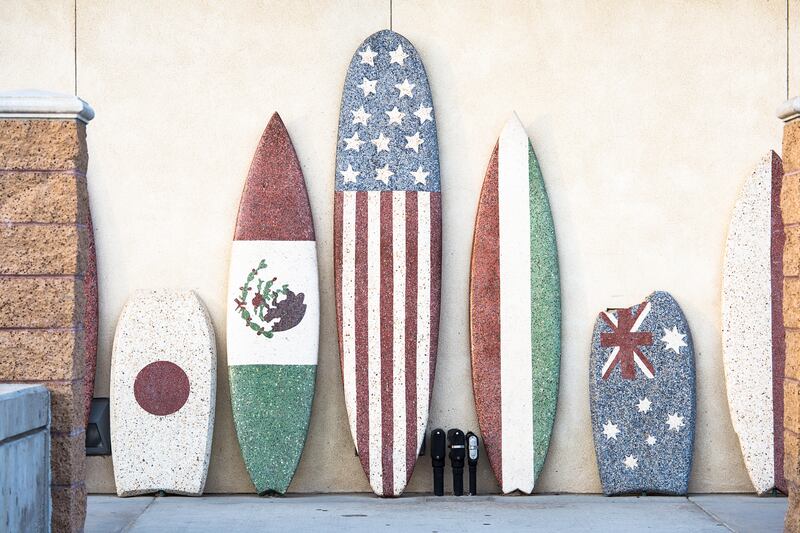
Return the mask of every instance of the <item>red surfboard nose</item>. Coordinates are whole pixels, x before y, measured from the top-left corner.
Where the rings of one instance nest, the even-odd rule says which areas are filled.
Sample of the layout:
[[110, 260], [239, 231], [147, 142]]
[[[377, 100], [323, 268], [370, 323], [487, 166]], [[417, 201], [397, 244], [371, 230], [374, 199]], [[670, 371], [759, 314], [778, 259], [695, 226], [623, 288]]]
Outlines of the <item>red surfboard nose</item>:
[[174, 363], [169, 361], [160, 360], [149, 364], [140, 370], [134, 382], [134, 395], [137, 402], [148, 413], [159, 416], [165, 416], [176, 412], [181, 409], [188, 399], [190, 389], [190, 385], [188, 377], [182, 368]]

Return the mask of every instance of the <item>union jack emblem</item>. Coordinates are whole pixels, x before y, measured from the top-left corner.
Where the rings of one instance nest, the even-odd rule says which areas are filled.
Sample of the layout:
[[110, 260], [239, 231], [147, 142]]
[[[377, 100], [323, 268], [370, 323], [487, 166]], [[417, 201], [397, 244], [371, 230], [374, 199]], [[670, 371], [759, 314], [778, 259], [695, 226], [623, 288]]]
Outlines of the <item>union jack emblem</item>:
[[605, 348], [612, 347], [612, 351], [602, 368], [602, 379], [607, 379], [618, 364], [621, 369], [621, 378], [631, 380], [636, 379], [635, 363], [648, 379], [654, 379], [655, 370], [652, 364], [640, 349], [640, 347], [653, 345], [652, 333], [638, 331], [651, 309], [651, 302], [645, 302], [634, 312], [629, 309], [618, 309], [616, 315], [608, 311], [602, 312], [600, 316], [613, 331], [601, 334], [601, 346]]

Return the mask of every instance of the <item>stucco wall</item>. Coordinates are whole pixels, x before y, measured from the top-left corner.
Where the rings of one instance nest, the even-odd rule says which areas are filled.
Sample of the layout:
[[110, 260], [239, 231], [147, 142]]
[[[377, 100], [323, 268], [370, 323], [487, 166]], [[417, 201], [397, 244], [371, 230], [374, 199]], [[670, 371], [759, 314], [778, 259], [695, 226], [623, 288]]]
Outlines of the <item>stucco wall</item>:
[[[600, 488], [590, 431], [588, 388], [588, 355], [592, 324], [600, 308], [635, 304], [654, 289], [669, 290], [684, 307], [697, 348], [698, 417], [692, 492], [751, 490], [728, 414], [720, 349], [720, 275], [723, 244], [732, 207], [742, 181], [767, 150], [780, 148], [781, 126], [773, 111], [787, 96], [787, 7], [785, 1], [571, 2], [440, 2], [393, 0], [393, 28], [415, 43], [429, 71], [440, 135], [444, 220], [443, 294], [440, 352], [429, 427], [477, 429], [471, 391], [468, 334], [468, 274], [474, 214], [485, 167], [499, 131], [513, 108], [525, 123], [545, 175], [559, 241], [564, 315], [561, 388], [553, 443], [538, 487], [540, 491], [598, 492]], [[111, 346], [116, 320], [128, 295], [137, 287], [174, 286], [194, 289], [209, 307], [219, 342], [219, 384], [215, 433], [207, 492], [251, 491], [232, 427], [225, 360], [224, 297], [231, 236], [241, 187], [258, 139], [273, 109], [280, 111], [295, 144], [306, 177], [317, 229], [322, 291], [322, 340], [317, 388], [308, 443], [291, 491], [365, 491], [369, 488], [354, 452], [346, 421], [336, 341], [332, 270], [332, 209], [335, 138], [341, 88], [350, 56], [364, 37], [389, 25], [389, 0], [229, 2], [224, 3], [60, 0], [36, 3], [0, 0], [0, 89], [34, 88], [76, 92], [96, 109], [97, 117], [89, 126], [89, 186], [97, 240], [101, 311], [97, 396], [107, 396]], [[87, 462], [88, 487], [95, 492], [113, 492], [111, 459], [94, 457]], [[430, 491], [430, 459], [420, 459], [408, 491]], [[797, 34], [800, 0], [789, 0], [794, 33], [789, 43], [794, 64], [800, 56]], [[498, 490], [485, 460], [478, 478], [481, 490]], [[789, 72], [791, 95], [800, 91], [798, 68]]]

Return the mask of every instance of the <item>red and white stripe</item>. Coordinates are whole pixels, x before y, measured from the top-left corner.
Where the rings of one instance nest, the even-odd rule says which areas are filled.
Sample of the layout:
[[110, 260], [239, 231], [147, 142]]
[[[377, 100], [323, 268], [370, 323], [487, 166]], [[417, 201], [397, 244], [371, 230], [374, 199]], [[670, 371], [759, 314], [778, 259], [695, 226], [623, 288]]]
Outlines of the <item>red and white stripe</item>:
[[411, 475], [426, 427], [438, 332], [441, 236], [440, 223], [440, 193], [395, 191], [335, 191], [335, 265], [341, 360], [346, 404], [352, 433], [360, 459], [375, 493], [388, 496], [400, 494]]

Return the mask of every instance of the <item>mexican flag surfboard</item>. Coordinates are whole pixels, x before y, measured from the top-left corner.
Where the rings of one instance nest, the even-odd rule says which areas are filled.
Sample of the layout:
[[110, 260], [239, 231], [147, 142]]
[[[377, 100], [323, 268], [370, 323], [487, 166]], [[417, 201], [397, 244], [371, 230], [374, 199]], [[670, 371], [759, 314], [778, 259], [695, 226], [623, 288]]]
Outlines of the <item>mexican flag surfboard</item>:
[[285, 493], [292, 479], [304, 447], [314, 393], [319, 337], [319, 301], [317, 260], [313, 222], [302, 171], [287, 131], [279, 115], [274, 113], [259, 142], [242, 194], [231, 254], [227, 299], [227, 352], [232, 406], [237, 435], [245, 464], [258, 494]]
[[544, 464], [550, 441], [558, 393], [561, 341], [560, 279], [554, 226], [544, 182], [535, 154], [522, 124], [515, 114], [505, 125], [489, 162], [479, 202], [474, 235], [470, 283], [470, 315], [473, 386], [479, 423], [490, 464], [504, 493], [516, 491], [531, 493]]

